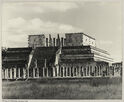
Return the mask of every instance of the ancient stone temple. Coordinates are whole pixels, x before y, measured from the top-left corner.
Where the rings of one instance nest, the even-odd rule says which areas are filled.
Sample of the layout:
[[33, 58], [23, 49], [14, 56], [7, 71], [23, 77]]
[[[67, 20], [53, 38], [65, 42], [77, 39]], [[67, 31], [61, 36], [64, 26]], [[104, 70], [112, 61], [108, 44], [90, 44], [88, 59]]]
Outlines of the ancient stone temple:
[[30, 35], [28, 41], [29, 47], [23, 48], [9, 48], [5, 51], [2, 54], [3, 63], [2, 66], [2, 75], [3, 79], [18, 79], [47, 78], [47, 77], [54, 78], [75, 78], [96, 77], [108, 77], [110, 72], [110, 68], [109, 64], [112, 63], [112, 59], [110, 58], [110, 54], [106, 51], [103, 50], [96, 47], [96, 40], [88, 35], [87, 35], [83, 33], [66, 33], [64, 38], [59, 36], [59, 34], [58, 33], [57, 38], [52, 38], [49, 34], [49, 38], [45, 38], [45, 35]]

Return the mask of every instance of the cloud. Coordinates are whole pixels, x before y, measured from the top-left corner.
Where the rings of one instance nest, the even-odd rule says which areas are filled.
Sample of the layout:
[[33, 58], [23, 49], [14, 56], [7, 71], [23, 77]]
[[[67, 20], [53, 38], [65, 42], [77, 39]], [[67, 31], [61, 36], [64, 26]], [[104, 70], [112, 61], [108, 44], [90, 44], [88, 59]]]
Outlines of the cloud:
[[[79, 28], [77, 28], [71, 25], [65, 24], [56, 23], [48, 21], [43, 21], [39, 18], [35, 18], [30, 20], [25, 20], [24, 18], [18, 17], [20, 18], [16, 18], [8, 20], [7, 24], [5, 25], [7, 26], [3, 25], [3, 29], [2, 36], [3, 34], [2, 40], [3, 38], [3, 45], [6, 46], [24, 46], [24, 44], [27, 45], [26, 42], [27, 44], [27, 39], [28, 35], [33, 34], [46, 34], [47, 37], [48, 35], [49, 34], [53, 34], [51, 35], [55, 37], [56, 32], [57, 33], [61, 33], [61, 36], [64, 36], [64, 33], [67, 32], [78, 32], [83, 30]], [[15, 44], [12, 43], [15, 42]]]
[[109, 40], [101, 40], [98, 42], [102, 45], [109, 45], [113, 44], [113, 42]]
[[3, 10], [7, 15], [11, 16], [24, 14], [27, 15], [25, 14], [30, 14], [35, 13], [33, 14], [40, 13], [53, 12], [57, 11], [61, 12], [65, 12], [66, 11], [74, 8], [78, 8], [77, 4], [73, 2], [17, 2], [19, 3], [15, 2], [16, 3], [12, 2], [14, 3], [3, 3]]

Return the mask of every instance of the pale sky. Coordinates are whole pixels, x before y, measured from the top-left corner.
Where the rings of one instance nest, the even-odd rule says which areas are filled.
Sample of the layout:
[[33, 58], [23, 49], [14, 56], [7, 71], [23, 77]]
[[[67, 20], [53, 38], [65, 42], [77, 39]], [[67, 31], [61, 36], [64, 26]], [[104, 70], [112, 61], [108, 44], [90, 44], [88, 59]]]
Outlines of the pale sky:
[[2, 11], [2, 45], [5, 47], [24, 47], [28, 46], [28, 35], [35, 34], [52, 34], [52, 36], [55, 36], [55, 34], [60, 33], [62, 37], [66, 32], [82, 32], [87, 34], [95, 38], [96, 38], [96, 43], [97, 47], [105, 50], [109, 52], [114, 61], [122, 61], [122, 5], [121, 0], [112, 0], [114, 1], [104, 0], [98, 0], [94, 1], [90, 0], [86, 1], [76, 0], [78, 1], [62, 2], [10, 2], [4, 2], [3, 4]]

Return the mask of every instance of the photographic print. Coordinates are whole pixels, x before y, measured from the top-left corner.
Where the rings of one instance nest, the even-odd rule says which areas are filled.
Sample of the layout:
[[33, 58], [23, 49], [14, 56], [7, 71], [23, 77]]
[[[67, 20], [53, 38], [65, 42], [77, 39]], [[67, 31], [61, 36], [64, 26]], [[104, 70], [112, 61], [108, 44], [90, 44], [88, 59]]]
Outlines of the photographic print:
[[49, 100], [53, 99], [60, 100], [76, 100], [74, 99], [83, 100], [116, 100], [114, 99], [122, 100], [122, 0], [55, 0], [37, 0], [39, 1], [31, 0], [11, 0], [3, 0], [2, 3], [2, 48], [1, 46], [2, 52], [2, 65], [1, 69], [2, 79], [2, 99], [26, 99], [30, 100], [34, 99], [41, 100], [45, 99]]

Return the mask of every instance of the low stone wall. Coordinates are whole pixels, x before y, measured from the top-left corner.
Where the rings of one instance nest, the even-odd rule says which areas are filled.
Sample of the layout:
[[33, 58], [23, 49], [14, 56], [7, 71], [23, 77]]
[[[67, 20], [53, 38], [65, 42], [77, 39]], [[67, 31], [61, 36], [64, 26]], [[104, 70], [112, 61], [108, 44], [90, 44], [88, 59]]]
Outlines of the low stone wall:
[[[112, 78], [108, 77], [94, 77], [96, 78], [91, 77], [89, 78], [41, 78], [33, 79], [35, 78], [29, 79], [28, 80], [22, 79], [15, 80], [13, 79], [7, 81], [35, 81], [39, 83], [40, 84], [47, 83], [51, 84], [58, 83], [78, 83], [76, 84], [81, 83], [83, 84], [83, 83], [92, 85], [93, 86], [105, 85], [110, 84], [117, 84], [122, 83], [122, 78], [120, 77], [110, 77]], [[8, 80], [4, 80], [2, 81], [6, 81]]]

